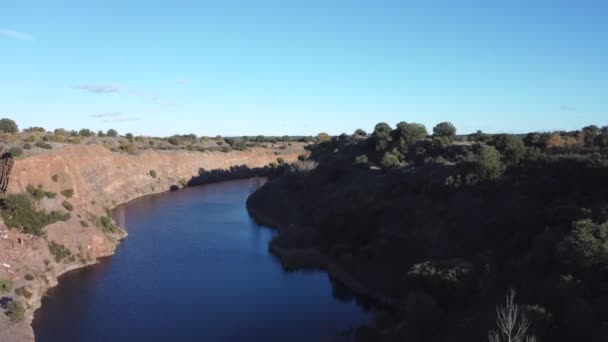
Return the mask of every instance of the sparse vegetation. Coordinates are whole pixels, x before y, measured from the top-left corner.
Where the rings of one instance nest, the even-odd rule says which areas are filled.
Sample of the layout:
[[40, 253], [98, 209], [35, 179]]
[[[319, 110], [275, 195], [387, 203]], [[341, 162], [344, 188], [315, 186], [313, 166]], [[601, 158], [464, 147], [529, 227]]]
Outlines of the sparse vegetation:
[[55, 261], [59, 263], [65, 260], [69, 261], [73, 261], [74, 257], [69, 249], [63, 245], [55, 242], [54, 241], [50, 241], [49, 240], [48, 245], [49, 250], [54, 257]]
[[31, 198], [28, 194], [22, 193], [20, 194], [10, 194], [5, 197], [2, 203], [2, 207], [0, 213], [5, 223], [8, 227], [21, 229], [23, 232], [34, 235], [42, 235], [44, 226], [60, 221], [65, 221], [71, 218], [69, 214], [56, 211], [48, 213], [44, 210], [37, 211]]

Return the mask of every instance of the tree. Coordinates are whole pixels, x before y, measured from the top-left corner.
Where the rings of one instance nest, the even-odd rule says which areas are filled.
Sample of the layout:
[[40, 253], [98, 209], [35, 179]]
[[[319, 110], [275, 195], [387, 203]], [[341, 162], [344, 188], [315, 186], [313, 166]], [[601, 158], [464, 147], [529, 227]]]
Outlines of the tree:
[[99, 130], [97, 134], [98, 137], [105, 137], [106, 135], [106, 133], [100, 130]]
[[494, 147], [485, 145], [481, 145], [479, 152], [476, 159], [476, 169], [479, 176], [483, 179], [493, 179], [498, 177], [501, 175], [502, 171], [501, 155]]
[[390, 126], [386, 123], [385, 122], [381, 122], [381, 123], [376, 124], [374, 130], [373, 135], [380, 138], [387, 138], [392, 130]]
[[82, 136], [87, 137], [95, 135], [91, 130], [87, 129], [82, 129], [79, 131], [79, 135]]
[[2, 118], [4, 119], [0, 119], [0, 132], [7, 133], [18, 133], [18, 127], [16, 123], [12, 120], [7, 118]]
[[512, 288], [506, 296], [506, 302], [504, 306], [498, 306], [496, 310], [497, 312], [497, 318], [496, 322], [499, 330], [492, 330], [489, 334], [489, 342], [533, 342], [537, 340], [533, 335], [528, 335], [528, 330], [530, 326], [530, 322], [520, 310], [518, 305], [514, 302], [515, 292]]
[[450, 122], [441, 122], [434, 127], [433, 130], [434, 135], [441, 137], [446, 137], [452, 140], [455, 139], [456, 133], [456, 129], [454, 125]]
[[394, 138], [398, 139], [399, 145], [405, 149], [417, 141], [425, 138], [427, 134], [427, 131], [424, 125], [416, 123], [401, 122], [397, 124], [396, 133]]
[[365, 130], [358, 128], [360, 129], [355, 130], [354, 134], [358, 136], [367, 136], [367, 132]]
[[113, 129], [109, 129], [107, 132], [107, 136], [112, 137], [116, 137], [118, 136], [118, 132], [117, 131]]
[[400, 166], [400, 162], [398, 158], [393, 154], [389, 152], [388, 152], [383, 155], [381, 162], [382, 167], [386, 170], [392, 169], [396, 168]]
[[493, 144], [496, 148], [503, 156], [505, 161], [510, 164], [517, 164], [522, 158], [525, 152], [525, 147], [523, 141], [515, 135], [507, 134], [500, 134], [493, 137]]
[[597, 224], [590, 219], [582, 219], [573, 223], [572, 231], [557, 247], [558, 252], [564, 260], [564, 263], [575, 266], [578, 269], [587, 270], [597, 266], [603, 266], [608, 265], [608, 221], [601, 224]]
[[479, 130], [474, 133], [470, 134], [467, 136], [467, 140], [472, 142], [485, 143], [490, 139], [490, 136], [489, 135], [484, 133], [480, 130]]
[[134, 137], [132, 133], [126, 133], [125, 136], [125, 138], [129, 140], [129, 141], [133, 141]]
[[330, 138], [329, 134], [322, 132], [323, 133], [319, 133], [316, 138], [316, 142], [320, 144], [329, 142], [330, 140], [331, 142], [331, 136]]
[[357, 156], [354, 161], [354, 164], [357, 165], [364, 165], [368, 164], [368, 157], [364, 154]]

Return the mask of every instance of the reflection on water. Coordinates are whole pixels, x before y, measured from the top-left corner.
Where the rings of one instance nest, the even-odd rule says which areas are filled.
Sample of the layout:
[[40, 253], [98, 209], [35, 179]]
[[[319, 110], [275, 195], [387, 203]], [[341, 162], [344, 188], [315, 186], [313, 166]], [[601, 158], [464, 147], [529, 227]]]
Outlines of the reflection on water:
[[49, 291], [33, 323], [37, 342], [74, 341], [317, 341], [367, 320], [367, 315], [343, 288], [333, 287], [325, 272], [315, 271], [284, 272], [276, 259], [268, 251], [268, 244], [275, 231], [255, 224], [249, 217], [245, 208], [246, 197], [258, 184], [256, 180], [242, 180], [214, 184], [141, 198], [117, 209], [117, 220], [129, 231], [129, 237], [118, 247], [115, 256], [102, 259], [99, 264], [70, 272], [61, 277], [59, 285]]

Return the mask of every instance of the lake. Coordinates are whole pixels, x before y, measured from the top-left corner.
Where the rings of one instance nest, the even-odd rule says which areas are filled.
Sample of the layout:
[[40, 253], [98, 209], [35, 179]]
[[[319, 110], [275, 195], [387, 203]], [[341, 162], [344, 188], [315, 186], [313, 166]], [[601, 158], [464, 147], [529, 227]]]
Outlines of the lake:
[[349, 328], [368, 321], [369, 314], [340, 287], [332, 283], [324, 271], [284, 271], [277, 258], [268, 252], [268, 244], [276, 231], [255, 223], [249, 216], [245, 206], [245, 200], [260, 180], [247, 179], [212, 184], [140, 198], [116, 209], [117, 220], [130, 234], [117, 248], [115, 255], [101, 260], [98, 264], [68, 272], [59, 278], [59, 285], [49, 290], [35, 316], [33, 327], [38, 342], [155, 341], [324, 341]]

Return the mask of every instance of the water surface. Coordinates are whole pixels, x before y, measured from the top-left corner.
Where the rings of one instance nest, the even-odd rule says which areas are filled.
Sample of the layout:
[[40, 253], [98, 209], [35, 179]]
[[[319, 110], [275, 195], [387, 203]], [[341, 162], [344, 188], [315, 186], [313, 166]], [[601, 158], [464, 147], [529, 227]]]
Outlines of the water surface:
[[340, 290], [333, 287], [326, 273], [319, 271], [284, 272], [276, 258], [268, 253], [268, 244], [275, 231], [252, 222], [245, 208], [245, 201], [256, 181], [252, 180], [238, 180], [143, 197], [117, 209], [118, 218], [130, 234], [119, 246], [114, 256], [103, 259], [99, 264], [69, 272], [60, 277], [58, 286], [49, 291], [35, 317], [33, 324], [37, 342], [156, 341], [322, 341], [338, 332], [367, 321], [367, 313], [352, 301], [343, 301]]

